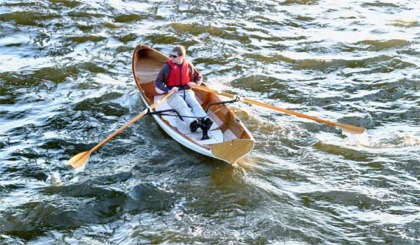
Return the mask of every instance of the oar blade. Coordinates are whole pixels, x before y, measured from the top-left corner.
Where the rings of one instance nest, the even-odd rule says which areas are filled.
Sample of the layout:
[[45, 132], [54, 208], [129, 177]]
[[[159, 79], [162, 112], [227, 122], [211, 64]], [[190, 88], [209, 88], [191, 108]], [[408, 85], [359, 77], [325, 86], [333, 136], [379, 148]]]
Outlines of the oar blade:
[[73, 157], [68, 161], [71, 166], [75, 169], [79, 169], [83, 167], [87, 162], [91, 154], [91, 152], [90, 151], [86, 151], [78, 154]]
[[335, 127], [336, 126], [340, 128], [344, 131], [355, 134], [364, 134], [362, 133], [366, 132], [366, 128], [356, 126], [352, 125], [344, 124], [340, 123], [336, 123]]

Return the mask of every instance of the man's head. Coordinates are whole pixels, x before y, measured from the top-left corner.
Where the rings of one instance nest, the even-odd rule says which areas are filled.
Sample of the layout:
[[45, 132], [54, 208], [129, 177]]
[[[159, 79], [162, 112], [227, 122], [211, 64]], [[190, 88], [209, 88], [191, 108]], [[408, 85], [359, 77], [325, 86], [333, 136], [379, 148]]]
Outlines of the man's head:
[[179, 46], [175, 46], [172, 50], [172, 54], [171, 52], [170, 57], [174, 63], [180, 64], [182, 63], [184, 58], [185, 58], [186, 51], [184, 47], [185, 46], [177, 45]]

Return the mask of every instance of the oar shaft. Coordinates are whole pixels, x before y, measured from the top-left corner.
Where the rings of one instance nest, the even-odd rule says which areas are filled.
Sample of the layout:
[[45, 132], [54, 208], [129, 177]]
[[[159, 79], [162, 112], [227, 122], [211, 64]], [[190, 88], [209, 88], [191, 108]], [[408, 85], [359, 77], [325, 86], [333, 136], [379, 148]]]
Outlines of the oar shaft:
[[130, 126], [145, 115], [148, 111], [148, 109], [145, 109], [138, 115], [126, 124], [110, 135], [102, 141], [99, 143], [88, 152], [93, 153], [91, 152], [95, 151], [103, 145], [105, 144], [117, 135], [119, 134], [128, 127]]
[[[95, 151], [99, 148], [105, 144], [128, 127], [130, 126], [141, 118], [148, 113], [149, 109], [145, 109], [138, 115], [131, 120], [109, 136], [99, 143], [89, 151], [91, 153]], [[150, 109], [154, 109], [156, 107], [164, 101], [174, 93], [175, 92], [170, 92], [149, 107]]]
[[318, 118], [301, 113], [277, 107], [276, 107], [266, 104], [256, 101], [249, 99], [243, 99], [244, 102], [256, 105], [270, 109], [289, 114], [299, 117], [308, 119], [313, 120], [318, 122], [327, 124], [332, 126], [336, 126], [336, 123], [326, 120]]
[[367, 130], [364, 128], [351, 125], [333, 122], [328, 120], [322, 119], [312, 116], [297, 112], [281, 108], [270, 105], [260, 102], [244, 98], [246, 99], [243, 99], [244, 102], [256, 105], [270, 109], [284, 113], [293, 115], [299, 117], [311, 120], [331, 126], [338, 127], [348, 132], [360, 134], [364, 133]]
[[[242, 98], [241, 101], [243, 101], [247, 103], [257, 105], [263, 107], [281, 112], [288, 114], [291, 114], [300, 117], [313, 120], [318, 122], [323, 123], [334, 126], [336, 125], [336, 123], [326, 120], [317, 118], [312, 116], [307, 115], [297, 112], [292, 111], [285, 109], [273, 106], [257, 101], [245, 98]], [[219, 92], [220, 95], [232, 98], [236, 97], [235, 96], [235, 95], [225, 92]]]

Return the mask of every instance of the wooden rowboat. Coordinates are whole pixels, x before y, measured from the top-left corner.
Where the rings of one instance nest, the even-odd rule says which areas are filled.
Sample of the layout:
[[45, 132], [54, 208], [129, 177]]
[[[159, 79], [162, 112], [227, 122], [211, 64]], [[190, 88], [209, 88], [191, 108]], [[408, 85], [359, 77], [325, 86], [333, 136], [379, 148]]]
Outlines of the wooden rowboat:
[[[202, 135], [201, 128], [194, 133], [190, 132], [189, 126], [185, 124], [175, 112], [170, 111], [170, 107], [166, 102], [160, 103], [155, 109], [150, 109], [150, 113], [165, 132], [182, 145], [194, 151], [207, 156], [225, 161], [232, 164], [252, 150], [255, 140], [249, 131], [231, 109], [226, 105], [234, 100], [224, 101], [214, 92], [199, 90], [194, 90], [197, 99], [205, 110], [207, 109], [207, 114], [214, 122], [208, 133], [210, 139], [202, 140]], [[138, 45], [133, 54], [132, 67], [134, 79], [140, 91], [141, 97], [147, 107], [149, 107], [163, 96], [155, 92], [154, 82], [165, 61], [170, 58], [154, 49], [144, 45]]]
[[[147, 115], [152, 115], [165, 132], [182, 145], [204, 155], [222, 160], [232, 164], [252, 150], [255, 142], [251, 134], [227, 105], [240, 100], [250, 104], [307, 119], [342, 129], [344, 131], [356, 134], [362, 134], [366, 132], [366, 128], [326, 120], [307, 115], [246, 98], [239, 98], [233, 94], [212, 90], [204, 85], [194, 87], [195, 96], [207, 113], [207, 116], [211, 118], [214, 122], [208, 133], [207, 137], [202, 137], [204, 132], [190, 132], [189, 125], [185, 125], [181, 116], [176, 113], [166, 102], [166, 99], [171, 96], [173, 92], [163, 95], [159, 95], [155, 92], [154, 81], [165, 61], [170, 59], [161, 53], [149, 47], [142, 45], [136, 47], [133, 55], [132, 68], [135, 81], [140, 91], [142, 99], [147, 107], [138, 115], [99, 143], [88, 151], [81, 152], [69, 159], [69, 164], [76, 169], [80, 169], [85, 166], [91, 154], [135, 122]], [[235, 99], [228, 101], [223, 101], [218, 95]]]

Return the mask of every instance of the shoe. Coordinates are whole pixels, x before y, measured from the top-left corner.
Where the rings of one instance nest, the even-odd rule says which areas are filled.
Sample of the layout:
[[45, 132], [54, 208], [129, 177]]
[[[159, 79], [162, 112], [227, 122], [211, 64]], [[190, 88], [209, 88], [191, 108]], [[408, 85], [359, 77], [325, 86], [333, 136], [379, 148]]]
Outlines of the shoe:
[[204, 119], [206, 120], [202, 120], [201, 125], [200, 125], [203, 131], [204, 130], [209, 130], [211, 127], [213, 123], [213, 121], [209, 118]]
[[200, 126], [202, 130], [203, 134], [202, 138], [200, 139], [203, 140], [209, 139], [208, 132], [208, 131], [211, 127], [213, 123], [213, 121], [209, 118], [205, 118], [207, 119], [202, 118], [201, 121]]
[[196, 132], [199, 127], [200, 127], [200, 123], [196, 120], [192, 121], [194, 122], [191, 122], [189, 127], [190, 127], [191, 132]]

